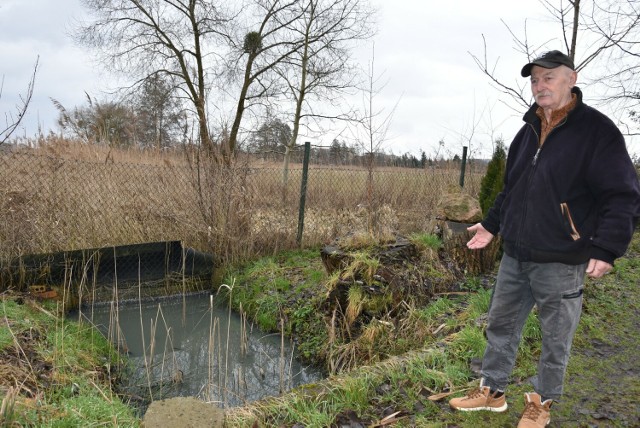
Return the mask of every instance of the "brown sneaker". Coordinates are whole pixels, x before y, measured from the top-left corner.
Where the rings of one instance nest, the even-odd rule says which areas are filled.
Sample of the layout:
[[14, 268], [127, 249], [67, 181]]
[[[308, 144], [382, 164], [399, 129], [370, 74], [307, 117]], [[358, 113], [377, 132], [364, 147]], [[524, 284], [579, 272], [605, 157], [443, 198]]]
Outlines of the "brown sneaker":
[[539, 428], [546, 427], [550, 422], [550, 408], [553, 401], [549, 399], [544, 402], [541, 402], [541, 396], [536, 393], [525, 393], [525, 408], [517, 428]]
[[455, 410], [466, 411], [471, 411], [486, 410], [494, 412], [504, 412], [507, 408], [506, 398], [503, 393], [500, 397], [495, 397], [499, 392], [490, 393], [490, 388], [487, 386], [483, 386], [481, 382], [479, 387], [472, 390], [465, 397], [454, 398], [449, 401], [450, 406]]

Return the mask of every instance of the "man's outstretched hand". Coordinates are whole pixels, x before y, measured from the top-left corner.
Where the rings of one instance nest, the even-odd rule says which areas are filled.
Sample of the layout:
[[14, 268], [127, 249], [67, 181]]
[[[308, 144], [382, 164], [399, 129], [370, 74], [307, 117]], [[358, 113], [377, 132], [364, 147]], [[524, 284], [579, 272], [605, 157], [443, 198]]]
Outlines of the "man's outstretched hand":
[[471, 239], [467, 244], [468, 249], [481, 249], [485, 247], [490, 243], [494, 236], [483, 227], [481, 223], [478, 223], [474, 225], [467, 228], [468, 232], [475, 233]]

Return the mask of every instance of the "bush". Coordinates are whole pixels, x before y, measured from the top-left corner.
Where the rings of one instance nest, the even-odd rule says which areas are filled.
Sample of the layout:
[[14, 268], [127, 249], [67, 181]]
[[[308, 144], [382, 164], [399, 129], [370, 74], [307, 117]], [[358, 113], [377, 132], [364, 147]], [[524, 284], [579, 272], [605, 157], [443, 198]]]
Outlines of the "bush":
[[506, 152], [503, 140], [499, 139], [496, 142], [496, 146], [492, 158], [487, 167], [486, 175], [482, 178], [479, 196], [479, 201], [483, 214], [486, 215], [488, 211], [492, 206], [498, 194], [502, 191], [503, 187], [506, 162]]

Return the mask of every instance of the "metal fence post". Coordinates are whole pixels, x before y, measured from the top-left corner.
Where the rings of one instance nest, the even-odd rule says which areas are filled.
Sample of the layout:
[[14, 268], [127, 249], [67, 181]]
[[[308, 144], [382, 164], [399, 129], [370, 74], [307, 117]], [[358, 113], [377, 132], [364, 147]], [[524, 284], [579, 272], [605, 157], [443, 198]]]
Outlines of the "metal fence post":
[[306, 195], [308, 176], [308, 171], [310, 152], [310, 142], [305, 142], [303, 165], [301, 184], [300, 199], [299, 210], [298, 227], [296, 240], [298, 247], [301, 247], [302, 238], [304, 223], [304, 215], [306, 199]]
[[459, 183], [460, 187], [464, 187], [465, 173], [466, 167], [467, 151], [468, 147], [467, 146], [463, 146], [463, 152], [461, 166], [460, 178]]

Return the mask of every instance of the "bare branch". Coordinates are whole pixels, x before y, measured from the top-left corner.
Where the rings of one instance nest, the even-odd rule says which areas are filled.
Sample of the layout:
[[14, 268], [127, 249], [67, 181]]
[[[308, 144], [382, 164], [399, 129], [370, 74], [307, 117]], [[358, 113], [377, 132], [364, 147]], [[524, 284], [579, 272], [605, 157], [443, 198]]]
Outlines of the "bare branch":
[[498, 90], [504, 94], [508, 95], [513, 99], [521, 106], [528, 109], [529, 102], [524, 95], [524, 87], [513, 87], [503, 83], [495, 75], [495, 69], [498, 63], [498, 59], [490, 70], [487, 58], [487, 48], [485, 36], [482, 34], [484, 50], [484, 59], [482, 60], [470, 52], [468, 52], [474, 60], [476, 64], [484, 74], [488, 77]]
[[[16, 105], [16, 109], [15, 113], [7, 112], [5, 114], [5, 129], [0, 128], [0, 146], [7, 142], [12, 135], [22, 122], [24, 118], [32, 98], [35, 84], [35, 80], [39, 63], [39, 56], [38, 56], [35, 63], [31, 77], [29, 81], [26, 93], [24, 95], [20, 95], [20, 103]], [[4, 76], [0, 85], [0, 99], [2, 96], [4, 82]]]

